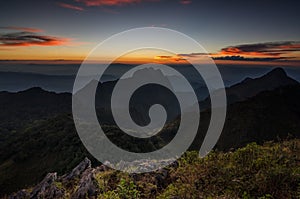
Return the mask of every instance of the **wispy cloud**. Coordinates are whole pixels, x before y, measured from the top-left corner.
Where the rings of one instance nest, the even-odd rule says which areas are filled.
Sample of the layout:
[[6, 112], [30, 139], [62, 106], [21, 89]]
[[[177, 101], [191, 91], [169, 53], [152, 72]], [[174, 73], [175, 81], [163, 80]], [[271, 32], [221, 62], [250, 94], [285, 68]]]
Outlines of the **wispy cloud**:
[[193, 2], [190, 0], [180, 0], [180, 3], [186, 5], [191, 4]]
[[290, 59], [293, 57], [288, 58], [282, 57], [245, 57], [237, 55], [238, 56], [229, 56], [215, 57], [211, 57], [215, 60], [219, 60], [240, 61], [276, 61]]
[[74, 1], [82, 3], [89, 7], [90, 6], [120, 6], [128, 4], [132, 4], [139, 3], [143, 0], [76, 0]]
[[233, 46], [229, 46], [221, 49], [218, 53], [185, 53], [179, 54], [175, 56], [156, 56], [155, 59], [164, 61], [168, 61], [177, 62], [185, 60], [192, 59], [198, 60], [203, 59], [208, 56], [215, 60], [232, 61], [252, 61], [256, 62], [261, 61], [259, 62], [276, 61], [291, 61], [300, 60], [300, 41], [284, 41], [282, 42], [272, 42], [249, 44], [245, 44]]
[[228, 55], [233, 56], [237, 55], [250, 56], [262, 56], [273, 57], [285, 55], [289, 54], [293, 52], [297, 52], [300, 51], [300, 42], [298, 41], [285, 41], [281, 42], [269, 42], [265, 43], [245, 44], [241, 45], [231, 46], [221, 49], [220, 54], [221, 55]]
[[[86, 10], [82, 7], [103, 7], [101, 8], [107, 7], [105, 8], [112, 7], [117, 7], [129, 5], [142, 3], [145, 2], [159, 2], [162, 0], [73, 0], [73, 2], [77, 4], [81, 4], [83, 6], [79, 6], [72, 4], [59, 2], [58, 5], [65, 8], [81, 11]], [[192, 2], [192, 0], [179, 0], [179, 3], [184, 5], [191, 4]], [[118, 13], [117, 11], [113, 10], [102, 9], [103, 11], [115, 14]]]
[[178, 56], [185, 57], [191, 57], [206, 56], [210, 54], [207, 53], [191, 53], [187, 54], [178, 54]]
[[56, 3], [61, 7], [70, 9], [80, 11], [84, 11], [84, 8], [77, 6], [65, 3], [60, 2]]
[[160, 56], [156, 56], [155, 55], [154, 60], [158, 61], [167, 62], [175, 62], [186, 61], [186, 59], [185, 59], [181, 56], [177, 55], [171, 56], [162, 55]]
[[0, 47], [3, 49], [7, 49], [7, 47], [11, 47], [30, 46], [57, 46], [71, 44], [71, 39], [69, 38], [58, 37], [38, 34], [38, 32], [42, 32], [42, 29], [30, 28], [10, 26], [9, 26], [7, 27], [1, 27], [1, 29], [13, 30], [17, 30], [17, 32], [4, 33], [0, 33]]
[[16, 33], [0, 34], [0, 47], [7, 47], [26, 46], [55, 46], [64, 45], [69, 43], [71, 39], [67, 38], [56, 37], [43, 35], [39, 35], [28, 32], [20, 32]]

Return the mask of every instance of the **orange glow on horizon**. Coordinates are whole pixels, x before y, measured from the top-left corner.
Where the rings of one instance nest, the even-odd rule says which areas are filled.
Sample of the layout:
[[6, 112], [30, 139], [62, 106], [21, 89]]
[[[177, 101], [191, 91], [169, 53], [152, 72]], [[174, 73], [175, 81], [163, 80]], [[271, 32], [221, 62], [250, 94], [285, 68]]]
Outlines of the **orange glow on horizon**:
[[[218, 65], [247, 65], [252, 66], [250, 65], [257, 66], [285, 66], [300, 67], [300, 61], [243, 61], [221, 60], [214, 60], [215, 64]], [[9, 64], [16, 64], [20, 63], [25, 64], [33, 64], [31, 63], [38, 64], [80, 64], [82, 63], [84, 59], [78, 59], [33, 59], [11, 60], [7, 59], [3, 60], [0, 60], [0, 63]], [[122, 59], [118, 59], [112, 63], [132, 64], [136, 65], [151, 63], [164, 64], [185, 65], [189, 63], [185, 62], [174, 62], [162, 61], [158, 61], [154, 59], [134, 59], [136, 60], [128, 59], [129, 60]], [[99, 64], [106, 64], [109, 62], [107, 61], [91, 60], [90, 63]]]
[[[46, 48], [38, 46], [31, 46], [27, 47], [11, 47], [8, 49], [0, 49], [0, 59], [3, 64], [5, 60], [9, 63], [17, 62], [32, 63], [53, 63], [80, 64], [87, 56], [90, 50], [89, 46], [74, 48], [70, 46], [50, 46]], [[165, 51], [148, 49], [131, 52], [112, 61], [113, 63], [136, 64], [156, 63], [159, 64], [173, 64], [184, 65], [189, 64], [188, 59], [192, 59], [198, 62], [202, 58], [207, 60], [208, 56], [213, 58], [224, 57], [224, 54], [220, 53], [205, 55], [195, 53], [189, 54], [176, 55]], [[256, 65], [269, 66], [273, 65], [286, 66], [300, 66], [300, 62], [299, 55], [295, 53], [296, 55], [286, 60], [259, 61], [259, 60], [251, 61], [253, 60], [214, 60], [215, 64], [226, 65]], [[110, 63], [112, 56], [108, 55], [90, 60], [91, 63]], [[246, 58], [258, 58], [260, 57], [265, 58], [266, 56], [242, 56]], [[239, 56], [239, 54], [234, 54], [234, 56]], [[231, 51], [237, 51], [235, 48]], [[227, 52], [226, 56], [230, 56]], [[275, 56], [267, 56], [271, 58]]]

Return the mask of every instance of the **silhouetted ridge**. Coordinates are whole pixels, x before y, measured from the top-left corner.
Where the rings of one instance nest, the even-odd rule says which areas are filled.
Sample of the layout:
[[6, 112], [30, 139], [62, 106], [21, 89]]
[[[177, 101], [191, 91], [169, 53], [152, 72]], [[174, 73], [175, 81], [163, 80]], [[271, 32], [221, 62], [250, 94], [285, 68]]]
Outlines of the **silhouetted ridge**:
[[272, 70], [265, 75], [263, 76], [275, 76], [279, 78], [288, 77], [288, 76], [284, 69], [279, 67], [277, 68], [276, 68]]
[[50, 92], [43, 89], [40, 87], [33, 87], [26, 90], [17, 92], [20, 93], [43, 93], [44, 92], [48, 93]]
[[241, 83], [245, 83], [250, 81], [253, 80], [252, 78], [248, 77], [244, 79]]
[[284, 69], [280, 68], [276, 68], [262, 76], [257, 78], [247, 78], [245, 79], [241, 82], [226, 89], [227, 96], [229, 105], [230, 104], [239, 101], [243, 101], [250, 97], [252, 97], [263, 91], [273, 90], [280, 87], [290, 85], [296, 85], [300, 83], [293, 79], [288, 76]]

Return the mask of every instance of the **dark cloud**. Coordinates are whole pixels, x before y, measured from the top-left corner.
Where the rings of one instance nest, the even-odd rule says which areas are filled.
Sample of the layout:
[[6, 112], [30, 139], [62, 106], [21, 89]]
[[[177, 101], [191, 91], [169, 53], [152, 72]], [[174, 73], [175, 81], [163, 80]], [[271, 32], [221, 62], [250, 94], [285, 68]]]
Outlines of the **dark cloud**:
[[66, 44], [70, 42], [70, 39], [68, 38], [52, 37], [54, 36], [39, 35], [32, 32], [16, 32], [14, 33], [10, 33], [0, 34], [0, 47], [8, 47], [27, 46], [57, 46]]
[[60, 2], [56, 3], [61, 7], [70, 9], [79, 11], [83, 11], [85, 10], [81, 7], [69, 4]]
[[300, 52], [300, 41], [284, 41], [282, 42], [268, 42], [264, 43], [246, 44], [231, 46], [222, 49], [217, 53], [197, 53], [179, 54], [174, 57], [167, 57], [161, 56], [162, 59], [172, 59], [176, 58], [179, 60], [186, 58], [198, 58], [202, 56], [207, 56], [207, 55], [211, 56], [215, 60], [243, 61], [288, 61], [294, 59], [300, 58], [299, 55], [294, 54]]
[[122, 5], [138, 3], [142, 2], [142, 0], [76, 0], [74, 1], [79, 2], [85, 4], [87, 6], [122, 6]]
[[238, 55], [259, 56], [278, 56], [292, 52], [295, 52], [300, 51], [300, 42], [298, 41], [285, 41], [283, 42], [269, 42], [265, 43], [249, 44], [245, 44], [241, 45], [231, 46], [221, 49], [220, 55]]
[[[225, 56], [221, 57], [213, 57], [214, 60], [222, 60], [239, 61], [271, 61], [286, 60], [287, 58], [285, 57], [252, 57], [252, 58], [240, 56]], [[291, 57], [289, 58], [290, 60], [291, 58]]]

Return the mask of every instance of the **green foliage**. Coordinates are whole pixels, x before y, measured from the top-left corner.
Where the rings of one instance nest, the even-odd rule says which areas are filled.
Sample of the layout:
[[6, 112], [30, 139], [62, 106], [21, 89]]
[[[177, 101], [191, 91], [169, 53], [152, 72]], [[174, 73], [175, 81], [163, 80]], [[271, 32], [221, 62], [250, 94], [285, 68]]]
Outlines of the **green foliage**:
[[[166, 168], [168, 175], [164, 178], [163, 182], [156, 179], [160, 175], [160, 171], [148, 173], [131, 175], [113, 170], [98, 172], [94, 175], [97, 186], [97, 199], [119, 199], [156, 198], [160, 199], [171, 198], [221, 198], [228, 199], [235, 198], [250, 199], [299, 198], [300, 194], [300, 140], [295, 139], [288, 141], [283, 141], [279, 143], [268, 142], [263, 145], [258, 145], [254, 143], [249, 144], [245, 147], [232, 152], [212, 152], [203, 158], [198, 157], [198, 152], [188, 152], [179, 159], [179, 167], [172, 167]], [[74, 181], [65, 185], [61, 182], [55, 182], [56, 187], [64, 190], [66, 198], [70, 196], [77, 190], [78, 182]]]
[[256, 198], [297, 198], [299, 194], [300, 173], [299, 167], [300, 153], [300, 144], [299, 140], [292, 140], [279, 143], [267, 143], [262, 146], [252, 143], [243, 148], [239, 149], [234, 152], [223, 153], [221, 152], [212, 152], [203, 159], [195, 158], [195, 153], [188, 153], [180, 159], [180, 167], [171, 174], [172, 182], [167, 188], [160, 193], [159, 198], [166, 198], [174, 197], [183, 198], [206, 198], [210, 197], [214, 198], [218, 197], [227, 198], [243, 198], [247, 199]]
[[112, 176], [112, 172], [110, 171], [106, 171], [108, 172], [100, 172], [95, 175], [95, 178], [97, 182], [99, 189], [100, 193], [108, 192], [109, 184], [110, 180]]
[[117, 190], [108, 191], [99, 196], [98, 198], [111, 199], [134, 199], [139, 198], [140, 194], [138, 190], [137, 191], [137, 186], [135, 185], [133, 181], [129, 181], [129, 182], [122, 178], [121, 179], [116, 189]]
[[38, 182], [43, 179], [46, 174], [50, 172], [58, 172], [58, 174], [63, 174], [70, 171], [80, 162], [86, 157], [89, 157], [92, 161], [93, 159], [82, 144], [75, 130], [74, 124], [70, 115], [61, 115], [51, 119], [38, 121], [29, 124], [21, 131], [8, 138], [4, 144], [0, 145], [0, 196], [2, 192], [6, 193], [20, 189]]
[[62, 183], [62, 182], [55, 181], [54, 183], [57, 188], [60, 189], [65, 189]]
[[139, 192], [136, 188], [136, 186], [133, 182], [133, 181], [128, 182], [124, 179], [121, 179], [119, 184], [117, 188], [117, 192], [120, 197], [120, 198], [124, 198], [124, 199], [126, 198], [131, 199], [138, 198], [139, 194]]
[[98, 198], [99, 199], [121, 199], [116, 191], [107, 191], [109, 192], [105, 192], [103, 195], [99, 195]]

